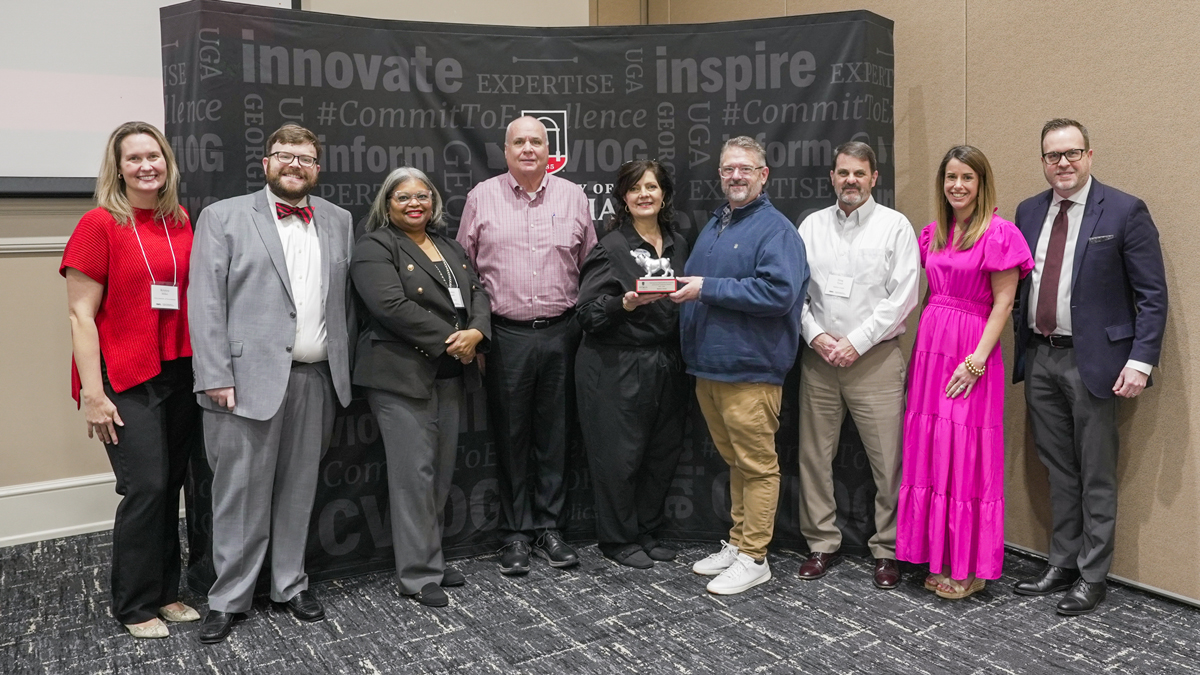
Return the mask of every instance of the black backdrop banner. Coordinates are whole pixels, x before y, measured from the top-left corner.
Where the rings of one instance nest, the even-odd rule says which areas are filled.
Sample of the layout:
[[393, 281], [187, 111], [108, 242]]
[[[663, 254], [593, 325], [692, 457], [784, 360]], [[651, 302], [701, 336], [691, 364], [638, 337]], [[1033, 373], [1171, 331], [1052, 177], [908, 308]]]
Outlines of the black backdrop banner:
[[[551, 149], [550, 170], [586, 191], [598, 229], [612, 212], [611, 188], [620, 163], [656, 157], [674, 172], [678, 227], [692, 241], [723, 198], [716, 170], [722, 141], [743, 133], [763, 142], [771, 171], [766, 189], [776, 207], [796, 223], [834, 200], [829, 177], [834, 147], [850, 139], [872, 145], [880, 161], [875, 200], [894, 207], [892, 21], [864, 11], [697, 25], [551, 28], [524, 28], [377, 20], [200, 0], [161, 9], [166, 130], [181, 167], [181, 200], [194, 217], [211, 202], [263, 189], [263, 141], [282, 123], [295, 122], [315, 131], [324, 145], [317, 193], [363, 218], [386, 172], [405, 164], [429, 173], [445, 200], [453, 235], [467, 194], [475, 184], [506, 171], [502, 143], [507, 123], [529, 113], [546, 123]], [[388, 568], [392, 557], [383, 453], [377, 427], [365, 403], [357, 401], [338, 415], [331, 449], [323, 461], [308, 550], [310, 576], [317, 579]], [[454, 487], [447, 507], [445, 541], [448, 555], [468, 555], [493, 549], [498, 515], [495, 450], [487, 432], [484, 399], [471, 397], [461, 432]], [[689, 415], [684, 453], [670, 490], [668, 537], [714, 541], [728, 535], [728, 474], [694, 405]], [[845, 551], [864, 552], [871, 533], [874, 489], [869, 466], [851, 424], [847, 423], [834, 471]], [[774, 544], [805, 549], [798, 525], [797, 386], [795, 371], [786, 385], [778, 445], [784, 475]], [[202, 591], [210, 584], [210, 474], [203, 457], [195, 457], [189, 493], [192, 586]], [[582, 448], [576, 439], [568, 463], [568, 496], [563, 528], [570, 539], [592, 537], [591, 493]]]

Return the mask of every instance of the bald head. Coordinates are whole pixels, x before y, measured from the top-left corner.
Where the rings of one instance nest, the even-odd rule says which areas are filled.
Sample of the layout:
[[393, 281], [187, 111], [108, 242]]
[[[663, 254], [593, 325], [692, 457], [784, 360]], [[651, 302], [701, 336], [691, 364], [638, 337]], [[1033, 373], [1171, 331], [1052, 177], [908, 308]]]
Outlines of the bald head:
[[523, 116], [512, 121], [507, 127], [505, 139], [505, 155], [509, 171], [526, 189], [531, 191], [538, 188], [545, 176], [548, 160], [548, 144], [546, 128], [541, 122], [531, 116]]

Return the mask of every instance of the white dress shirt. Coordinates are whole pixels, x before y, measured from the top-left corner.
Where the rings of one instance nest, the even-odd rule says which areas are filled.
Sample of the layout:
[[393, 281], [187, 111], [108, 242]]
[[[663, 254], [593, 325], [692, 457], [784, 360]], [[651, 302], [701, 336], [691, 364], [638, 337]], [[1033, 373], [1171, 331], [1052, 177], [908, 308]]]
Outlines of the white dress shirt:
[[[321, 292], [321, 276], [322, 252], [314, 221], [306, 224], [297, 215], [290, 215], [282, 219], [278, 218], [275, 204], [283, 201], [266, 188], [271, 215], [275, 221], [283, 248], [293, 297], [296, 307], [296, 334], [292, 355], [294, 361], [313, 363], [328, 360], [327, 337], [325, 315], [325, 300]], [[295, 206], [307, 206], [307, 196]]]
[[[1072, 335], [1071, 294], [1073, 283], [1073, 261], [1088, 197], [1092, 186], [1092, 179], [1090, 175], [1083, 188], [1069, 198], [1072, 204], [1067, 211], [1067, 232], [1057, 292], [1056, 321], [1055, 335]], [[1035, 266], [1031, 274], [1031, 284], [1027, 317], [1029, 325], [1036, 332], [1036, 311], [1053, 222], [1060, 209], [1060, 203], [1065, 199], [1055, 192], [1052, 196], [1051, 204], [1041, 230], [1034, 253]], [[1152, 372], [1152, 365], [1130, 359], [1126, 365], [1148, 375]]]
[[[837, 204], [809, 215], [799, 226], [799, 232], [805, 244], [811, 275], [802, 316], [801, 330], [807, 345], [823, 332], [837, 339], [845, 337], [861, 356], [881, 341], [896, 337], [904, 332], [906, 318], [917, 304], [920, 273], [920, 260], [914, 230], [905, 215], [869, 199], [847, 216]], [[853, 278], [847, 298], [830, 292], [837, 276]]]

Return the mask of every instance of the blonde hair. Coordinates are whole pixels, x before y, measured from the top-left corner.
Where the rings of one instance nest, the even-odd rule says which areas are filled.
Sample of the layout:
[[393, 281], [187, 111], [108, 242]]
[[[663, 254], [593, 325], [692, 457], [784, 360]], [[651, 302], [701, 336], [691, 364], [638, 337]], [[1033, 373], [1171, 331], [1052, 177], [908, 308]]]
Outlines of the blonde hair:
[[987, 230], [997, 205], [996, 189], [992, 180], [992, 170], [989, 162], [983, 152], [977, 148], [967, 145], [961, 145], [950, 149], [942, 160], [936, 177], [937, 225], [931, 246], [931, 251], [940, 251], [950, 244], [949, 225], [954, 220], [954, 212], [945, 195], [944, 189], [946, 170], [949, 160], [956, 159], [970, 167], [977, 177], [978, 187], [973, 214], [965, 228], [959, 223], [959, 234], [956, 246], [957, 250], [966, 250], [971, 248]]
[[162, 132], [149, 123], [133, 121], [122, 124], [110, 135], [97, 179], [94, 196], [98, 206], [108, 211], [121, 226], [131, 226], [133, 218], [133, 208], [127, 198], [121, 174], [121, 143], [130, 135], [143, 134], [152, 137], [159, 146], [166, 165], [166, 176], [163, 186], [158, 189], [155, 217], [166, 223], [173, 221], [182, 224], [188, 221], [179, 203], [178, 190], [180, 175], [173, 151]]

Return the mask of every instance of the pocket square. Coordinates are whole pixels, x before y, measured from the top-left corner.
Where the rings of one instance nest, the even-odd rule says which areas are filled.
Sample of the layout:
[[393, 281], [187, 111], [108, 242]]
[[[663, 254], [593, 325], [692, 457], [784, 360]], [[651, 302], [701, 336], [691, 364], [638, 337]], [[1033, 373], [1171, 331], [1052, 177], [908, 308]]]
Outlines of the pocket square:
[[1088, 242], [1092, 244], [1099, 243], [1107, 241], [1114, 239], [1115, 235], [1101, 235], [1088, 238]]

